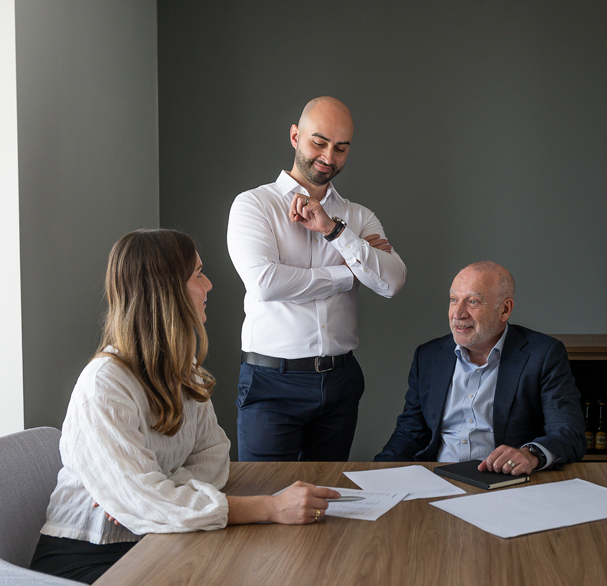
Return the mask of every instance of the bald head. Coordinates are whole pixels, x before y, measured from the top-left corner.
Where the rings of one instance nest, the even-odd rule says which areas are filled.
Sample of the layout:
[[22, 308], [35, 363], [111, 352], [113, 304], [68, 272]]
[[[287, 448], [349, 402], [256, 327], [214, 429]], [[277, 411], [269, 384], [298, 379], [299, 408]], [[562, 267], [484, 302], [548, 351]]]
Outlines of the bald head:
[[495, 290], [493, 291], [500, 302], [507, 298], [515, 299], [515, 283], [513, 278], [509, 271], [497, 263], [490, 261], [479, 261], [469, 265], [460, 271], [460, 274], [466, 271], [472, 271], [476, 273], [484, 274], [489, 278], [493, 277]]
[[338, 99], [328, 96], [316, 97], [305, 105], [299, 120], [298, 125], [299, 129], [306, 128], [309, 124], [313, 124], [320, 120], [329, 119], [334, 120], [336, 124], [342, 125], [344, 131], [349, 132], [350, 140], [353, 133], [353, 121], [349, 109]]

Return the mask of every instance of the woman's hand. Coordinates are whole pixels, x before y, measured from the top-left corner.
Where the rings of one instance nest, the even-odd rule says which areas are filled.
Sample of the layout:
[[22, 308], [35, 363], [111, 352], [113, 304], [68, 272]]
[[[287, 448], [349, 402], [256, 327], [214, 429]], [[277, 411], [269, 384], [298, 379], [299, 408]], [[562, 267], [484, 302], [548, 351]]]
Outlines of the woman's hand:
[[272, 497], [273, 503], [271, 521], [276, 523], [289, 524], [305, 524], [320, 520], [324, 516], [329, 504], [326, 498], [339, 498], [340, 494], [333, 490], [298, 481], [277, 495]]
[[[113, 517], [106, 512], [105, 515], [108, 520], [108, 521], [112, 522], [116, 525], [120, 525], [120, 523]], [[92, 503], [93, 508], [97, 508], [99, 506], [97, 502], [93, 501], [93, 505]]]
[[326, 498], [339, 498], [340, 494], [334, 490], [317, 486], [299, 481], [297, 481], [279, 494], [274, 496], [255, 496], [247, 497], [227, 496], [229, 508], [228, 517], [228, 524], [242, 524], [262, 522], [269, 522], [285, 524], [303, 524], [312, 523], [319, 520], [324, 516], [329, 504]]

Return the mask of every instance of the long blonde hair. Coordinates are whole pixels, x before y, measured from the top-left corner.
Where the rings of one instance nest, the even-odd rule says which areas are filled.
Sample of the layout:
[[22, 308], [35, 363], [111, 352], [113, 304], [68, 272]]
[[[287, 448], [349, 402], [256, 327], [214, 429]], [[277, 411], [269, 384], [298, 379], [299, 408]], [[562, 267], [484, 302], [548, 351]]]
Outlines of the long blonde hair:
[[[139, 230], [125, 235], [114, 245], [110, 253], [105, 283], [106, 295], [109, 307], [105, 318], [102, 341], [95, 356], [112, 356], [132, 371], [142, 385], [151, 409], [157, 420], [152, 429], [169, 437], [175, 435], [181, 427], [183, 412], [183, 393], [195, 401], [204, 402], [210, 398], [215, 382], [214, 378], [202, 365], [209, 347], [205, 329], [187, 291], [187, 283], [194, 271], [197, 258], [195, 245], [190, 237], [178, 231], [158, 229], [154, 230]], [[114, 347], [119, 354], [103, 352], [108, 345]]]

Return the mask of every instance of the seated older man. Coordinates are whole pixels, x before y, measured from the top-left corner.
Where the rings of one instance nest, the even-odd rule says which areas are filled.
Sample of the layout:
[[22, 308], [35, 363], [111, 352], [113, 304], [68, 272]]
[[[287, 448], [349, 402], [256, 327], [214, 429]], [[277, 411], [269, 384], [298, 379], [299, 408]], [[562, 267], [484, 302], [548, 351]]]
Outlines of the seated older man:
[[520, 475], [550, 467], [556, 464], [581, 460], [586, 450], [585, 425], [579, 396], [563, 344], [554, 338], [508, 322], [513, 309], [515, 289], [513, 278], [507, 270], [493, 262], [477, 262], [466, 267], [456, 276], [450, 289], [449, 318], [452, 334], [428, 342], [416, 350], [409, 377], [409, 387], [403, 412], [398, 416], [396, 428], [384, 449], [375, 457], [375, 461], [429, 461], [454, 462], [475, 459], [482, 460], [479, 469]]

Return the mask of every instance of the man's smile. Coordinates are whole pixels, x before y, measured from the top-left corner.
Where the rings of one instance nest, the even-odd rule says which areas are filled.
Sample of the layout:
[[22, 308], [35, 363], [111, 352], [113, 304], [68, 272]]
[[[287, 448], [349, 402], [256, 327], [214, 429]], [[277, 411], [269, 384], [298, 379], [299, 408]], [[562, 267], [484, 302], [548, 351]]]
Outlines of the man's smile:
[[315, 159], [314, 164], [318, 170], [324, 173], [327, 173], [333, 170], [333, 166], [331, 165], [327, 165]]

